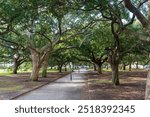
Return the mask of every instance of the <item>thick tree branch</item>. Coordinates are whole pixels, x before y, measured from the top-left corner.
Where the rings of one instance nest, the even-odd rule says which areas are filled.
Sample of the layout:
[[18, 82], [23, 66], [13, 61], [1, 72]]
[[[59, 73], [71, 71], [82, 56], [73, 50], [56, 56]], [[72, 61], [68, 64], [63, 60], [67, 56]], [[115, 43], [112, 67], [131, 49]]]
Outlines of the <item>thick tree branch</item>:
[[[130, 0], [124, 0], [125, 5], [127, 9], [135, 15], [142, 24], [144, 28], [148, 29], [149, 27], [149, 22], [147, 18], [137, 9], [139, 8], [137, 8], [132, 4]], [[146, 0], [145, 1], [140, 4], [142, 4], [148, 1]]]

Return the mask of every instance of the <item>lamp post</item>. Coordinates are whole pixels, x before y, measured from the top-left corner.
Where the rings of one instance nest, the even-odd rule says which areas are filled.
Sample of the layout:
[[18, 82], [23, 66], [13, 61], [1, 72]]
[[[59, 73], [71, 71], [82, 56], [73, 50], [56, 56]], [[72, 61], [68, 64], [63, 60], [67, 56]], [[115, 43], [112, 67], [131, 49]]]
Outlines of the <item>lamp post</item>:
[[70, 79], [72, 82], [73, 79], [72, 70], [73, 72], [72, 68], [73, 66], [71, 61], [69, 65], [70, 65], [70, 73], [71, 71], [70, 75]]

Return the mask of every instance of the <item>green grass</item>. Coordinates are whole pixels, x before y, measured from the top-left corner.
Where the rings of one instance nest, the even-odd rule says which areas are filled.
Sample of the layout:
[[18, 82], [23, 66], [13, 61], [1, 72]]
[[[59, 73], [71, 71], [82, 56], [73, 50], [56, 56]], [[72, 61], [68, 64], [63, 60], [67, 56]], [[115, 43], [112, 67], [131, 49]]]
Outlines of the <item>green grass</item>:
[[58, 72], [58, 70], [56, 69], [48, 69], [48, 72]]
[[110, 67], [109, 69], [104, 68], [101, 70], [105, 71], [109, 71], [108, 72], [112, 71]]
[[[13, 74], [12, 71], [8, 71], [4, 72], [0, 71], [0, 76], [11, 76]], [[18, 73], [30, 73], [32, 71], [30, 70], [26, 71], [22, 71], [18, 70]], [[48, 72], [58, 72], [58, 70], [56, 69], [48, 69]], [[62, 73], [64, 71], [66, 71], [62, 69]], [[40, 70], [40, 73], [42, 73], [42, 70]]]
[[0, 81], [0, 92], [13, 92], [21, 90], [23, 87], [22, 85], [19, 85], [14, 82], [10, 81], [2, 81], [4, 80]]
[[0, 83], [0, 88], [3, 87], [10, 86], [10, 87], [15, 85], [17, 84], [11, 81], [9, 81], [1, 80]]
[[0, 88], [0, 92], [15, 92], [20, 90], [24, 87], [20, 85], [18, 86], [6, 87]]
[[0, 72], [0, 76], [11, 76], [12, 74], [12, 72]]

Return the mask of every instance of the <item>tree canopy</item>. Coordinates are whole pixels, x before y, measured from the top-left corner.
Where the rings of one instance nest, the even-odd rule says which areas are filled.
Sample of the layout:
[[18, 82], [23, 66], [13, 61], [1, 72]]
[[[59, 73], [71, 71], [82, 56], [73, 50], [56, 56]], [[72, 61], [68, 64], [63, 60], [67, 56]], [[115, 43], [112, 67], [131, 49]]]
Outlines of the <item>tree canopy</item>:
[[[50, 62], [52, 62], [58, 65], [60, 72], [63, 65], [67, 65], [67, 63], [81, 61], [88, 62], [97, 66], [99, 73], [103, 73], [101, 69], [103, 64], [107, 62], [111, 66], [112, 74], [112, 85], [120, 85], [119, 76], [119, 66], [123, 64], [124, 65], [129, 65], [138, 62], [145, 65], [149, 63], [149, 59], [148, 58], [150, 50], [150, 43], [149, 39], [150, 33], [150, 0], [88, 0], [25, 0], [0, 0], [0, 44], [1, 50], [0, 61], [4, 63], [4, 59], [8, 61], [14, 61], [14, 73], [16, 73], [19, 66], [26, 61], [32, 63], [32, 69], [30, 79], [34, 81], [38, 80], [41, 67], [43, 71], [43, 76], [46, 77], [46, 71], [49, 66]], [[150, 91], [149, 85], [150, 74], [149, 70], [148, 78], [147, 91], [147, 95]], [[150, 98], [149, 95], [145, 97]]]

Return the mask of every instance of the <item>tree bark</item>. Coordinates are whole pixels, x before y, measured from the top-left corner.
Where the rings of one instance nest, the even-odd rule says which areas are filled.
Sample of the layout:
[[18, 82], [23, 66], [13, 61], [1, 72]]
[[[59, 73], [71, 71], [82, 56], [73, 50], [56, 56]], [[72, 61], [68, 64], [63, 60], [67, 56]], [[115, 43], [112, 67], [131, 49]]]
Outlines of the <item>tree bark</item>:
[[149, 100], [150, 98], [150, 69], [148, 70], [147, 81], [145, 94], [145, 99]]
[[131, 71], [132, 67], [131, 68], [131, 64], [129, 64], [129, 71]]
[[123, 64], [123, 70], [126, 70], [126, 66], [127, 65]]
[[95, 63], [93, 63], [93, 64], [94, 71], [98, 71], [97, 70]]
[[47, 75], [47, 71], [48, 65], [43, 65], [42, 68], [42, 77], [45, 77], [46, 79]]
[[109, 68], [109, 66], [107, 64], [106, 67], [107, 71]]
[[112, 83], [115, 85], [119, 85], [120, 84], [119, 81], [119, 72], [118, 68], [119, 64], [117, 61], [114, 65], [114, 62], [111, 67], [112, 67]]
[[102, 65], [101, 64], [97, 64], [97, 68], [99, 68], [97, 70], [99, 74], [102, 74]]
[[47, 54], [45, 57], [44, 61], [42, 65], [42, 77], [46, 77], [45, 78], [47, 77], [47, 72], [48, 64], [49, 56], [51, 55]]
[[148, 20], [150, 20], [150, 0], [148, 0]]
[[17, 73], [19, 66], [19, 62], [18, 64], [17, 60], [14, 61], [13, 70], [13, 74], [17, 74]]
[[32, 71], [30, 77], [31, 80], [34, 81], [38, 81], [40, 68], [41, 66], [40, 55], [36, 52], [32, 50], [31, 51], [32, 66]]
[[[150, 24], [148, 19], [145, 17], [144, 16], [138, 9], [138, 8], [135, 7], [131, 2], [131, 0], [124, 0], [125, 5], [127, 9], [135, 15], [136, 15], [137, 19], [140, 21], [144, 28], [149, 29], [150, 28]], [[150, 0], [148, 0], [149, 2], [150, 4]], [[148, 17], [149, 19], [149, 14]], [[150, 6], [150, 5], [149, 4], [149, 6]]]
[[115, 40], [114, 46], [111, 50], [111, 55], [110, 56], [111, 60], [110, 60], [112, 72], [112, 83], [115, 85], [119, 85], [120, 84], [119, 79], [119, 70], [118, 66], [119, 68], [120, 56], [120, 41], [119, 34], [116, 32], [115, 27], [115, 21], [112, 21], [111, 24], [111, 31], [114, 37], [114, 42]]
[[62, 71], [62, 65], [59, 65], [58, 67], [60, 74]]
[[[149, 68], [148, 72], [146, 85], [145, 98], [146, 99], [150, 100], [150, 68]], [[150, 0], [148, 0], [148, 19], [150, 22]], [[147, 29], [149, 33], [149, 37], [150, 35], [150, 26], [147, 28]], [[150, 23], [148, 24], [150, 25]]]
[[[67, 65], [65, 65], [65, 71], [67, 71]], [[76, 67], [76, 69], [77, 69], [77, 68]]]
[[19, 57], [15, 58], [14, 57], [13, 68], [13, 74], [17, 74], [18, 69], [21, 64], [25, 62], [26, 58], [22, 58]]
[[136, 69], [140, 68], [138, 66], [138, 61], [136, 64]]
[[38, 81], [40, 68], [39, 68], [37, 63], [34, 62], [32, 66], [32, 70], [30, 78], [32, 81]]

